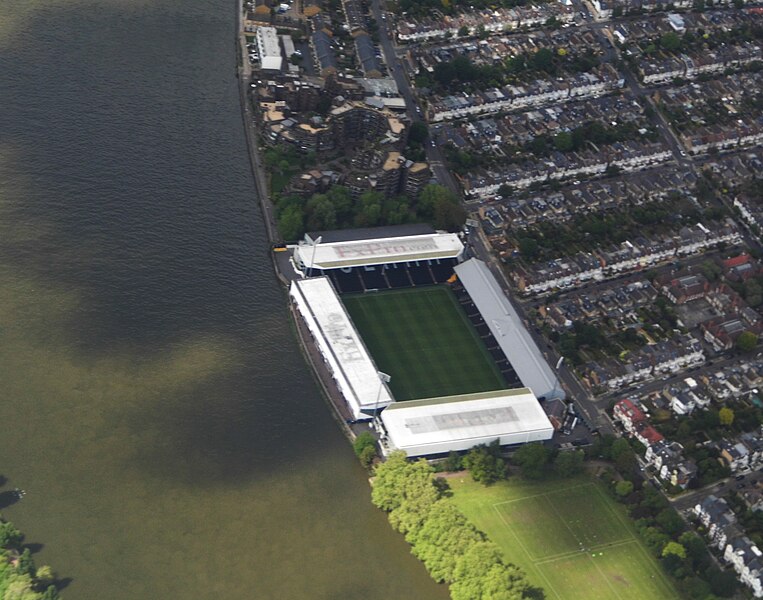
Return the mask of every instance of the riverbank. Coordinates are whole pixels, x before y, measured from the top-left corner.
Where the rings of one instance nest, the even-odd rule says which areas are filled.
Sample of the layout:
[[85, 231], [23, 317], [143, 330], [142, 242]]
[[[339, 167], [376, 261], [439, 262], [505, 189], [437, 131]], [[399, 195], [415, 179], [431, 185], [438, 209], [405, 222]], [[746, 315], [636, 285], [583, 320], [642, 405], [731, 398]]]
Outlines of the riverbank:
[[[250, 164], [266, 230], [271, 249], [283, 242], [279, 234], [274, 213], [274, 206], [271, 200], [269, 182], [260, 151], [259, 134], [250, 96], [252, 73], [246, 50], [246, 37], [243, 24], [244, 12], [241, 5], [237, 4], [238, 17], [236, 38], [237, 56], [237, 74], [242, 117]], [[300, 349], [305, 360], [308, 364], [325, 400], [331, 409], [332, 415], [349, 441], [353, 441], [357, 435], [348, 424], [351, 416], [344, 400], [301, 318], [294, 310], [292, 302], [288, 300], [289, 312]], [[275, 252], [271, 251], [270, 255], [274, 271], [278, 279], [287, 290], [290, 280], [282, 271], [277, 261]]]

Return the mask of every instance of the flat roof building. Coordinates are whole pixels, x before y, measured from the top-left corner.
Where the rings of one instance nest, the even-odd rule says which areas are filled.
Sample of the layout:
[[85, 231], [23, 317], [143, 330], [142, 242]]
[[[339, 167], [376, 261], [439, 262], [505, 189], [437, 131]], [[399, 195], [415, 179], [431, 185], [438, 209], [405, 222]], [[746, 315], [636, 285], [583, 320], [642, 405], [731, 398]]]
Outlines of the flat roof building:
[[556, 376], [495, 278], [485, 263], [473, 258], [454, 267], [455, 273], [479, 311], [498, 344], [524, 386], [530, 389], [538, 398], [547, 399], [555, 397], [564, 399], [565, 394], [558, 381]]
[[255, 36], [260, 58], [260, 62], [262, 70], [281, 70], [283, 63], [279, 41], [276, 28], [272, 27], [264, 27], [262, 26], [257, 28]]
[[393, 398], [385, 382], [381, 380], [378, 370], [327, 276], [292, 281], [290, 294], [336, 384], [355, 420], [369, 419], [381, 408], [393, 403]]
[[487, 444], [497, 439], [502, 446], [552, 439], [554, 428], [532, 392], [526, 388], [511, 390], [503, 390], [392, 403], [380, 415], [384, 430], [383, 450], [387, 453], [400, 449], [410, 456], [428, 456], [445, 454], [451, 451], [464, 451], [480, 444]]
[[322, 243], [317, 244], [304, 242], [294, 249], [294, 259], [298, 266], [306, 271], [339, 269], [363, 266], [410, 262], [439, 259], [456, 259], [462, 256], [464, 247], [457, 234], [443, 233], [428, 234]]

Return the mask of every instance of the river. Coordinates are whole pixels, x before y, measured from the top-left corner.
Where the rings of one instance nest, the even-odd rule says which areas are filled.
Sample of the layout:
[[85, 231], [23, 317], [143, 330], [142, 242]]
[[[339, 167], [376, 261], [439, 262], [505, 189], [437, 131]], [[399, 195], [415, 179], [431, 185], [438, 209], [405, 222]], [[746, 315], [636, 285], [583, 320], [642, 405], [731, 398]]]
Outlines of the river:
[[67, 600], [244, 599], [445, 599], [447, 589], [432, 582], [404, 542], [371, 505], [366, 477], [325, 405], [300, 354], [287, 317], [285, 295], [274, 277], [247, 159], [235, 75], [235, 9], [230, 0], [2, 0], [0, 10], [0, 472], [28, 495], [3, 510], [40, 550], [37, 559], [70, 580], [63, 593]]

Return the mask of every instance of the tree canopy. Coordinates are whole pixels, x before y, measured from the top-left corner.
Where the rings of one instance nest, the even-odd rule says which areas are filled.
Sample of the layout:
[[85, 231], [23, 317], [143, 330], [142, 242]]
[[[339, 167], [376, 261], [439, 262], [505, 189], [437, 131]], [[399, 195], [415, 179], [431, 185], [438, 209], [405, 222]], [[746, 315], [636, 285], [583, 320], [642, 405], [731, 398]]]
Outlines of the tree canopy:
[[506, 465], [504, 460], [500, 456], [500, 446], [498, 440], [496, 440], [489, 445], [481, 444], [471, 449], [462, 461], [462, 465], [469, 470], [472, 477], [475, 481], [488, 485], [496, 482], [506, 476]]
[[518, 465], [523, 476], [529, 479], [541, 479], [545, 474], [550, 456], [550, 450], [541, 443], [536, 443], [524, 444], [513, 454], [512, 459], [514, 464]]
[[451, 596], [454, 600], [517, 600], [528, 597], [531, 592], [537, 598], [537, 591], [530, 587], [523, 572], [514, 565], [506, 563], [497, 546], [488, 541], [443, 494], [443, 487], [436, 482], [433, 467], [423, 460], [409, 462], [402, 451], [391, 454], [386, 462], [377, 466], [373, 483], [372, 500], [375, 505], [389, 513], [389, 521], [395, 529], [403, 534], [412, 546], [412, 553], [419, 558], [436, 581], [450, 584]]

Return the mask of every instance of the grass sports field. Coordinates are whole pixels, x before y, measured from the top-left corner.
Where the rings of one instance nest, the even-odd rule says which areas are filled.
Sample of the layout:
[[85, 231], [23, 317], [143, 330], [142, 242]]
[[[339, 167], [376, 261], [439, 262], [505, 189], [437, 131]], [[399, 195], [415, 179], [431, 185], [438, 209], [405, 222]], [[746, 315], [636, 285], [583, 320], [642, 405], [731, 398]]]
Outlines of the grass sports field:
[[344, 296], [342, 300], [379, 369], [391, 375], [390, 388], [396, 400], [405, 400], [488, 391], [506, 388], [505, 381], [490, 355], [450, 290], [443, 286], [389, 291], [360, 295]]
[[532, 583], [543, 588], [549, 600], [586, 600], [597, 599], [630, 600], [671, 600], [679, 597], [669, 580], [638, 538], [620, 506], [588, 478], [534, 483], [512, 480], [485, 487], [465, 477], [448, 480], [454, 492], [453, 501], [472, 522], [502, 548], [508, 561], [518, 565], [526, 571]]

